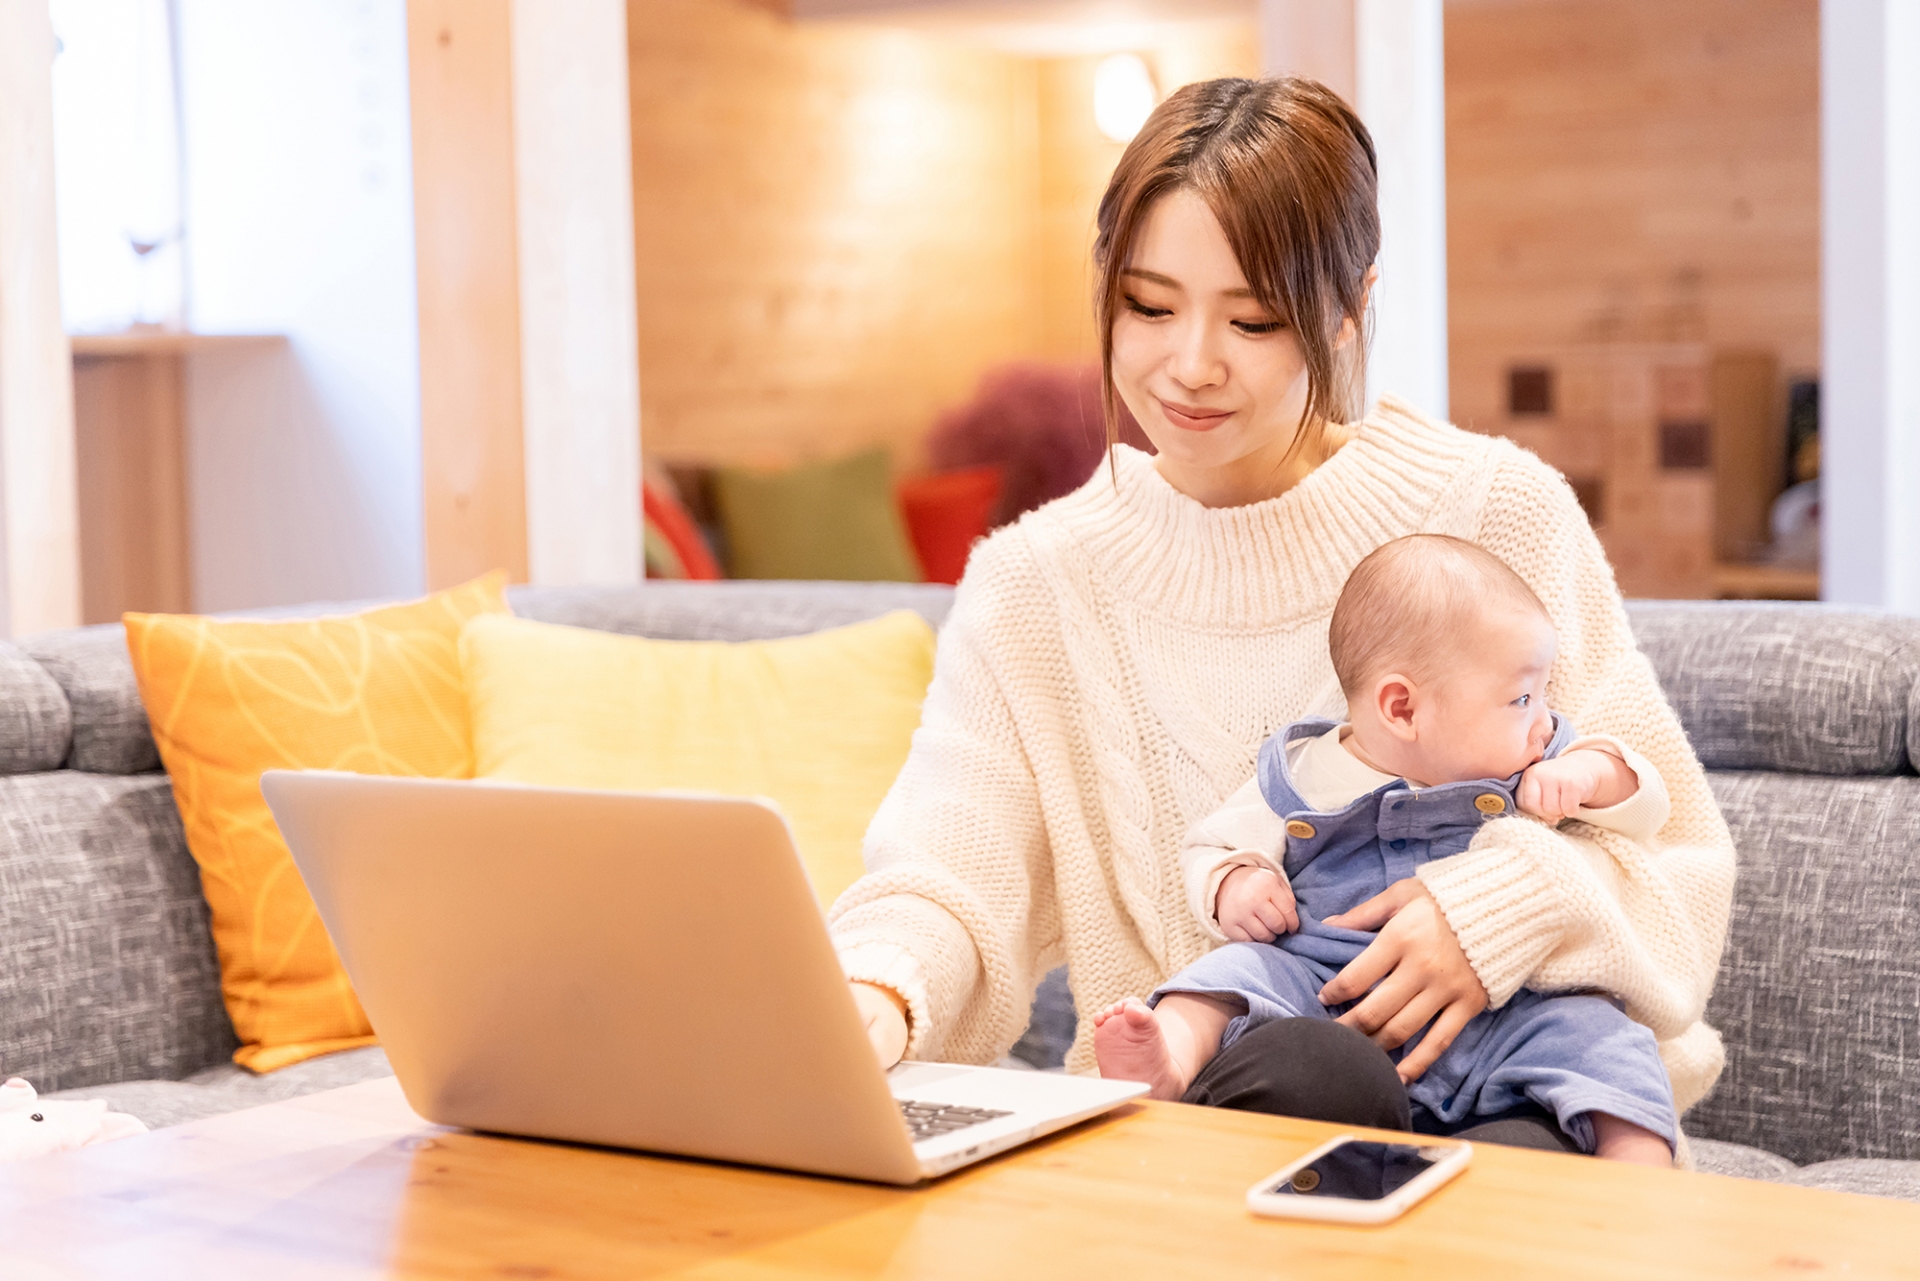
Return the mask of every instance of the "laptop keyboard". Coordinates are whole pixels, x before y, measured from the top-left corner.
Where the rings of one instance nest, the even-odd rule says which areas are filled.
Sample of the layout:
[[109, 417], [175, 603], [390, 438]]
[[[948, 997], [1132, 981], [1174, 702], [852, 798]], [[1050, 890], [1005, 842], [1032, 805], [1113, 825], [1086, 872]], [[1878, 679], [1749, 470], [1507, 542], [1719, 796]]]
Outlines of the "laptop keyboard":
[[1009, 1111], [920, 1102], [902, 1099], [897, 1101], [914, 1142], [944, 1135], [988, 1121], [1011, 1115]]

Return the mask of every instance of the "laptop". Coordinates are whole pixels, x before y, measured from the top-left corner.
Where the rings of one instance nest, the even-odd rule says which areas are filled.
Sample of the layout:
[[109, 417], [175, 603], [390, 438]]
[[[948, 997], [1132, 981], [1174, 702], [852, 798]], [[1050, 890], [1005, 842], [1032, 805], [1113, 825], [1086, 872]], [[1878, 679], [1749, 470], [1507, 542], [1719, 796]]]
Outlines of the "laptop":
[[409, 1103], [434, 1123], [520, 1136], [610, 1146], [904, 1185], [936, 1177], [1103, 1112], [1147, 1091], [1140, 1084], [1051, 1073], [906, 1062], [885, 1073], [877, 1064], [783, 815], [766, 801], [693, 794], [634, 794], [317, 772], [268, 771], [261, 787]]

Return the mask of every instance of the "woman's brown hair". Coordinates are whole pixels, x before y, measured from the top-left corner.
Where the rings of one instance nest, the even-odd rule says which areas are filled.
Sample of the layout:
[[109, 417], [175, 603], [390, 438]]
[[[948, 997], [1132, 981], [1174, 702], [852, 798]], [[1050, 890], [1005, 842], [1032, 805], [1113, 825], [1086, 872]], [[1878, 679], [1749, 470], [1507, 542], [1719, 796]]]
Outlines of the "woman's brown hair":
[[[1127, 148], [1114, 172], [1098, 210], [1096, 319], [1101, 337], [1103, 400], [1109, 446], [1117, 439], [1117, 409], [1112, 378], [1112, 329], [1124, 298], [1123, 278], [1141, 225], [1155, 200], [1177, 189], [1191, 190], [1206, 202], [1222, 229], [1259, 304], [1294, 330], [1305, 358], [1309, 386], [1303, 424], [1349, 421], [1358, 415], [1365, 368], [1367, 274], [1377, 258], [1380, 239], [1375, 148], [1366, 127], [1340, 97], [1313, 79], [1289, 77], [1265, 80], [1221, 79], [1184, 86], [1159, 105]], [[1346, 319], [1355, 325], [1355, 340], [1340, 350], [1337, 336]], [[1299, 432], [1291, 448], [1300, 449], [1308, 432]]]

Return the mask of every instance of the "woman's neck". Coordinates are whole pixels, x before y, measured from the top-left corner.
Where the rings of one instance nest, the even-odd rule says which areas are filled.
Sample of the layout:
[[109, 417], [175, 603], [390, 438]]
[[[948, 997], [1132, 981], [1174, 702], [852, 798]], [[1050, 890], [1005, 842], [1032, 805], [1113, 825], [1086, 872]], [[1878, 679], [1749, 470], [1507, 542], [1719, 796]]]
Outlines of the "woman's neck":
[[1354, 425], [1325, 423], [1319, 429], [1303, 428], [1308, 434], [1307, 445], [1289, 456], [1286, 448], [1261, 450], [1218, 467], [1184, 467], [1162, 456], [1154, 461], [1158, 471], [1172, 487], [1204, 506], [1216, 509], [1243, 506], [1279, 497], [1301, 482], [1350, 440], [1356, 431]]

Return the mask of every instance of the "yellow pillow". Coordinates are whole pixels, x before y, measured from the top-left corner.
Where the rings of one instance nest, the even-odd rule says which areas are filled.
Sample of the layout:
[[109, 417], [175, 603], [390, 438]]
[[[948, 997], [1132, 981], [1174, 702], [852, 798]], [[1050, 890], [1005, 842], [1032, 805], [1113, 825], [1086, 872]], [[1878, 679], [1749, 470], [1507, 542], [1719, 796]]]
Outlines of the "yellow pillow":
[[373, 1043], [372, 1031], [260, 792], [259, 777], [269, 768], [324, 768], [369, 773], [465, 778], [472, 774], [471, 742], [457, 649], [461, 627], [477, 614], [506, 612], [503, 574], [494, 574], [421, 600], [350, 616], [298, 621], [221, 621], [193, 616], [126, 614], [127, 639], [142, 696], [208, 900], [227, 1010], [242, 1043], [234, 1061], [263, 1073], [324, 1053]]
[[823, 904], [828, 904], [863, 871], [861, 845], [867, 825], [904, 761], [932, 669], [934, 632], [919, 615], [905, 611], [811, 635], [756, 642], [688, 642], [638, 638], [504, 617], [477, 617], [462, 634], [460, 648], [474, 731], [476, 776], [540, 785], [635, 791], [673, 789], [765, 796], [778, 803], [792, 827], [813, 888]]

